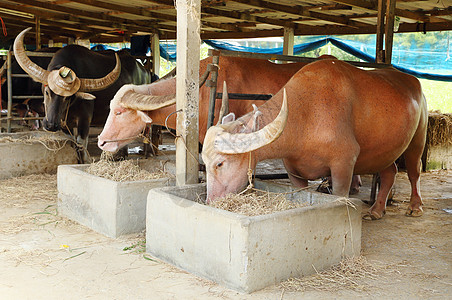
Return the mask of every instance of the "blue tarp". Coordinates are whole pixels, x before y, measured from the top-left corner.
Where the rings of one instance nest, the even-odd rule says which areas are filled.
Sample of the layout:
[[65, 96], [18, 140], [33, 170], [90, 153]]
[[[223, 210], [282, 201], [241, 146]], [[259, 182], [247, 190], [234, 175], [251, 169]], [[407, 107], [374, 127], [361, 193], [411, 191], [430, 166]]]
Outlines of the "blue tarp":
[[[310, 51], [326, 45], [326, 44], [330, 43], [342, 50], [358, 58], [368, 62], [375, 62], [375, 57], [370, 55], [363, 51], [349, 45], [354, 43], [357, 47], [360, 43], [357, 42], [347, 41], [347, 43], [335, 38], [327, 37], [316, 41], [295, 45], [294, 46], [294, 55], [296, 55]], [[218, 49], [257, 53], [278, 54], [282, 54], [284, 48], [280, 47], [276, 47], [271, 49], [265, 49], [241, 46], [230, 44], [231, 43], [209, 40], [204, 40], [205, 43], [214, 48]], [[433, 74], [414, 70], [401, 66], [397, 64], [393, 64], [393, 67], [401, 71], [419, 78], [422, 78], [441, 81], [452, 81], [452, 75]], [[452, 63], [450, 60], [449, 63], [452, 67]]]

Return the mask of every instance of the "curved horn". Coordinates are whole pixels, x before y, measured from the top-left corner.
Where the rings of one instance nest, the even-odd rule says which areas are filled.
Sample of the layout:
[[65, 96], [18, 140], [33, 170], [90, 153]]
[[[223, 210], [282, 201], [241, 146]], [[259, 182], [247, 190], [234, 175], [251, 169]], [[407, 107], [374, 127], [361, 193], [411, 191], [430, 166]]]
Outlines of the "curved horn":
[[32, 79], [38, 82], [42, 83], [47, 84], [47, 79], [50, 72], [42, 68], [38, 65], [31, 61], [26, 54], [23, 43], [23, 38], [26, 32], [27, 32], [33, 28], [29, 27], [21, 32], [16, 38], [14, 42], [13, 49], [15, 57], [18, 63], [25, 72], [29, 74]]
[[117, 53], [115, 53], [116, 63], [116, 65], [114, 69], [108, 74], [105, 77], [96, 79], [84, 79], [80, 78], [81, 83], [80, 87], [80, 91], [85, 92], [90, 92], [102, 90], [108, 87], [114, 83], [119, 77], [121, 70], [121, 63]]
[[223, 117], [227, 115], [229, 112], [229, 101], [228, 96], [226, 80], [225, 82], [224, 80], [223, 85], [222, 102], [220, 110], [219, 117], [217, 125], [222, 123], [222, 121]]
[[150, 95], [146, 95], [138, 93], [132, 90], [127, 90], [120, 99], [119, 103], [122, 107], [143, 111], [149, 111], [176, 104], [176, 94], [160, 96]]
[[218, 152], [226, 154], [233, 154], [246, 153], [260, 148], [272, 142], [280, 136], [287, 122], [288, 113], [287, 96], [284, 88], [283, 95], [283, 101], [281, 109], [277, 117], [269, 124], [257, 132], [247, 133], [235, 133], [235, 134], [224, 131], [217, 135], [214, 142], [214, 147]]

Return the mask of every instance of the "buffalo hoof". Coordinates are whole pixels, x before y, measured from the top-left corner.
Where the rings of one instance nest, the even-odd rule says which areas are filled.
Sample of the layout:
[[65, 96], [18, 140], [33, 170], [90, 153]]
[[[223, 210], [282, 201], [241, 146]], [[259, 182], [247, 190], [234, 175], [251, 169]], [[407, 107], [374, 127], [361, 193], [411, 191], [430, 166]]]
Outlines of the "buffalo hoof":
[[385, 214], [385, 212], [384, 210], [381, 214], [375, 211], [370, 211], [361, 218], [364, 220], [370, 220], [368, 221], [378, 220], [382, 218]]
[[414, 209], [410, 207], [408, 207], [405, 214], [407, 215], [405, 216], [418, 217], [419, 217], [423, 215], [423, 211], [422, 207], [420, 207], [416, 209]]

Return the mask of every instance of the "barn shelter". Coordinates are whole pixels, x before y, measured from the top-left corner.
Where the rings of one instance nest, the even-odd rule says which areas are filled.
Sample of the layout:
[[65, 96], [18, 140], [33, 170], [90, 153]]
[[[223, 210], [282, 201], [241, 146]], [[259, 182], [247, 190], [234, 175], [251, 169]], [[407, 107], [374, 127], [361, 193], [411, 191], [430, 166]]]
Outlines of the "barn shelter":
[[[165, 35], [170, 39], [170, 30], [162, 30], [173, 21], [174, 33], [173, 38], [177, 38], [178, 52], [177, 68], [178, 72], [177, 83], [177, 109], [182, 111], [177, 115], [178, 121], [177, 130], [180, 137], [177, 141], [176, 179], [178, 185], [197, 182], [198, 178], [198, 164], [196, 160], [198, 144], [197, 136], [198, 78], [199, 47], [201, 38], [209, 38], [207, 33], [228, 32], [240, 25], [235, 32], [244, 33], [279, 31], [278, 36], [285, 36], [285, 55], [288, 60], [293, 44], [293, 36], [297, 34], [303, 34], [302, 29], [311, 34], [315, 32], [314, 27], [331, 28], [330, 33], [341, 33], [331, 30], [341, 28], [346, 33], [358, 34], [366, 31], [346, 32], [346, 30], [372, 28], [372, 33], [378, 32], [377, 63], [387, 66], [391, 60], [391, 44], [394, 25], [397, 7], [397, 2], [381, 2], [374, 7], [375, 15], [368, 17], [376, 22], [369, 25], [364, 18], [356, 20], [349, 17], [325, 10], [319, 9], [323, 18], [319, 18], [318, 12], [305, 9], [303, 4], [294, 7], [298, 9], [295, 17], [283, 10], [284, 5], [290, 8], [292, 4], [271, 2], [259, 2], [247, 3], [255, 6], [245, 15], [246, 21], [240, 19], [240, 23], [226, 29], [205, 26], [214, 25], [212, 20], [205, 21], [205, 8], [221, 9], [221, 4], [225, 7], [237, 4], [240, 8], [243, 2], [208, 3], [176, 1], [177, 9], [173, 8], [172, 1], [169, 5], [174, 17], [177, 10], [177, 18], [156, 25], [156, 31], [135, 31], [130, 36], [141, 34], [152, 34], [154, 42]], [[80, 8], [71, 7], [72, 4], [82, 7], [87, 6], [83, 3], [92, 5], [97, 2], [96, 10], [99, 14], [111, 18], [116, 18], [122, 14], [117, 11], [111, 15], [104, 13], [99, 7], [103, 2], [85, 1], [69, 2], [65, 1], [49, 2], [29, 2], [20, 1], [19, 7], [25, 5], [29, 8], [36, 9], [41, 5], [68, 6], [70, 11], [80, 18]], [[39, 17], [31, 21], [35, 26], [36, 35], [35, 40], [38, 46], [44, 41], [38, 42], [45, 35], [42, 30], [44, 18]], [[88, 39], [95, 41], [95, 35], [76, 35], [68, 38], [82, 41]], [[412, 31], [424, 30], [423, 25], [413, 25], [420, 21], [413, 21]], [[111, 3], [107, 4], [110, 10], [120, 6], [120, 2]], [[87, 21], [78, 26], [83, 28], [97, 21], [91, 18], [92, 22]], [[257, 23], [261, 21], [272, 22], [271, 18], [281, 22], [276, 24]], [[400, 25], [411, 24], [402, 16]], [[95, 27], [89, 27], [92, 32], [99, 29], [98, 25], [90, 25]], [[222, 26], [229, 25], [227, 21], [217, 22]], [[109, 33], [115, 37], [115, 32], [111, 27]], [[163, 7], [154, 13], [163, 14]], [[60, 24], [56, 27], [66, 28], [68, 33], [70, 29]], [[146, 10], [141, 10], [140, 15], [147, 15]], [[52, 23], [64, 22], [62, 18]], [[108, 29], [102, 29], [101, 37]], [[179, 254], [185, 250], [181, 249], [176, 249]], [[355, 6], [348, 4], [353, 12]], [[51, 40], [57, 41], [56, 34]], [[212, 32], [208, 32], [208, 28], [212, 28]], [[127, 24], [133, 23], [132, 18]], [[218, 56], [222, 53], [212, 53]], [[444, 19], [441, 15], [436, 18]], [[360, 26], [363, 22], [368, 25]], [[121, 33], [117, 36], [124, 38]], [[93, 16], [95, 12], [88, 13]], [[262, 10], [260, 16], [258, 10]], [[273, 28], [264, 26], [275, 26]], [[148, 23], [152, 21], [143, 21]]]
[[151, 35], [151, 49], [154, 57], [158, 57], [159, 51], [157, 46], [159, 39], [177, 39], [178, 62], [177, 97], [178, 109], [183, 109], [178, 115], [178, 131], [182, 138], [178, 140], [178, 157], [189, 162], [177, 173], [186, 175], [177, 182], [183, 183], [196, 182], [198, 165], [193, 157], [197, 157], [198, 147], [197, 135], [198, 129], [197, 102], [198, 94], [197, 83], [193, 75], [198, 73], [199, 65], [199, 48], [201, 39], [240, 38], [284, 36], [284, 55], [293, 54], [293, 41], [295, 35], [351, 34], [376, 33], [376, 62], [388, 65], [391, 61], [394, 27], [399, 32], [432, 31], [452, 29], [451, 7], [449, 1], [407, 1], [385, 0], [373, 1], [357, 0], [319, 1], [259, 1], [247, 0], [225, 1], [170, 1], [166, 0], [148, 1], [88, 1], [84, 0], [68, 1], [1, 0], [0, 16], [6, 25], [6, 32], [13, 37], [26, 27], [34, 26], [36, 35], [28, 43], [35, 43], [38, 49], [42, 44], [50, 45], [56, 42], [90, 41], [99, 43], [125, 41], [141, 35]]

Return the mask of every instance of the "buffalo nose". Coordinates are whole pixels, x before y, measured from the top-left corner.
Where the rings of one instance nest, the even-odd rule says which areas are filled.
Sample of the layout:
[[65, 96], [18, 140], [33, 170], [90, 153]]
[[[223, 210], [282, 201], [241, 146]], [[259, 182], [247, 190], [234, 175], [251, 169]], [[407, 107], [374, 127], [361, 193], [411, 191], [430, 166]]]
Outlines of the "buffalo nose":
[[50, 122], [46, 122], [44, 119], [43, 125], [44, 129], [50, 131], [54, 132], [59, 130], [60, 128], [58, 123]]
[[100, 148], [104, 146], [106, 143], [106, 141], [98, 140], [98, 147], [100, 147]]

